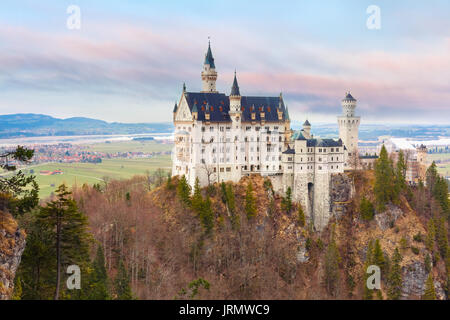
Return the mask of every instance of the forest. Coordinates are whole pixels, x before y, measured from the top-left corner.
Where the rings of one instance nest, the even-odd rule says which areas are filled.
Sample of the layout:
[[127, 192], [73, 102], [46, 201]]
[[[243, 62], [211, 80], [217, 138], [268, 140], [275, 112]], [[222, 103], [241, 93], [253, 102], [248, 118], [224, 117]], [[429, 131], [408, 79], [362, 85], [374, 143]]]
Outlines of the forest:
[[[344, 215], [333, 217], [325, 231], [317, 232], [300, 205], [292, 201], [290, 189], [284, 197], [275, 193], [269, 179], [256, 175], [242, 178], [238, 183], [216, 183], [200, 189], [198, 182], [192, 190], [184, 177], [171, 177], [159, 169], [155, 174], [74, 187], [59, 186], [52, 197], [44, 201], [38, 202], [38, 187], [31, 178], [20, 174], [1, 180], [0, 225], [5, 217], [13, 217], [26, 235], [26, 244], [10, 295], [10, 299], [85, 299], [108, 300], [147, 299], [442, 299], [448, 297], [450, 265], [448, 239], [450, 208], [446, 181], [438, 175], [434, 162], [427, 171], [426, 180], [410, 187], [405, 181], [406, 164], [401, 152], [398, 161], [394, 162], [383, 148], [373, 170], [351, 170], [347, 173], [352, 179], [356, 192]], [[366, 285], [367, 269], [371, 264], [381, 268], [381, 289], [369, 290]], [[71, 290], [66, 287], [69, 265], [78, 265], [81, 271], [81, 290]], [[5, 156], [25, 162], [32, 157], [32, 151], [20, 147]], [[423, 288], [415, 291], [411, 268], [423, 269]]]

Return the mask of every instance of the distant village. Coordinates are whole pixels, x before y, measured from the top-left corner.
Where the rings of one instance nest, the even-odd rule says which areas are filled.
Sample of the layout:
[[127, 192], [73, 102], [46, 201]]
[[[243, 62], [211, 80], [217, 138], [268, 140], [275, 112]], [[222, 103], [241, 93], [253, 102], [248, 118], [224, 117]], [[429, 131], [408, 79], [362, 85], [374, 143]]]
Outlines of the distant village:
[[[82, 145], [66, 143], [61, 143], [57, 144], [49, 144], [26, 146], [36, 151], [33, 158], [29, 165], [34, 165], [46, 163], [101, 163], [103, 159], [126, 159], [149, 158], [161, 155], [170, 155], [171, 151], [161, 152], [101, 152], [89, 150], [86, 145]], [[40, 175], [48, 175], [63, 174], [58, 170], [56, 171], [42, 171]], [[20, 165], [13, 161], [9, 161], [11, 165]], [[5, 151], [7, 148], [2, 147], [0, 151]]]

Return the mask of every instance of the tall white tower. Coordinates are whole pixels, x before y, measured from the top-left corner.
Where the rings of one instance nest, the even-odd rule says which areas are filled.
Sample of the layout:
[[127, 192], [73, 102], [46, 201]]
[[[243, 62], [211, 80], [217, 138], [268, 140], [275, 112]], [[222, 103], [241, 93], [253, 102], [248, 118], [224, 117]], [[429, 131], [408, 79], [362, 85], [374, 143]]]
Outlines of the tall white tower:
[[210, 45], [210, 41], [208, 44], [208, 49], [206, 54], [202, 73], [201, 72], [202, 80], [202, 92], [208, 92], [217, 93], [216, 89], [216, 85], [217, 73], [215, 70], [214, 58], [213, 57]]
[[346, 155], [347, 159], [355, 153], [358, 154], [358, 133], [360, 122], [360, 117], [355, 115], [355, 109], [357, 104], [357, 100], [353, 98], [349, 91], [346, 95], [342, 101], [343, 113], [341, 116], [338, 116], [339, 136], [347, 150], [346, 151]]

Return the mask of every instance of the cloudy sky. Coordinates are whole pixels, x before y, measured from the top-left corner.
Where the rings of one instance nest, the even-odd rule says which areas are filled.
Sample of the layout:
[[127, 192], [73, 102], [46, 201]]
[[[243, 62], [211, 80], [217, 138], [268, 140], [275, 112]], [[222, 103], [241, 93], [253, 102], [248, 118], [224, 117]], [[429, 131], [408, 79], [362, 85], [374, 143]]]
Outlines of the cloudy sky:
[[[183, 81], [189, 91], [199, 91], [201, 87], [200, 73], [209, 36], [218, 73], [218, 91], [229, 93], [235, 68], [242, 95], [278, 95], [281, 90], [293, 119], [302, 120], [306, 118], [318, 122], [334, 122], [336, 114], [341, 111], [340, 101], [349, 89], [358, 101], [358, 111], [364, 122], [401, 123], [450, 123], [450, 1], [392, 1], [366, 0], [328, 1], [207, 1], [69, 0], [2, 0], [0, 4], [0, 114], [17, 113], [41, 113], [63, 118], [81, 116], [121, 122], [150, 122], [171, 121], [173, 104], [180, 98]], [[81, 11], [81, 30], [67, 29], [68, 5], [78, 5]], [[371, 4], [380, 7], [381, 27], [378, 31], [369, 29], [366, 23], [370, 15], [365, 11]]]

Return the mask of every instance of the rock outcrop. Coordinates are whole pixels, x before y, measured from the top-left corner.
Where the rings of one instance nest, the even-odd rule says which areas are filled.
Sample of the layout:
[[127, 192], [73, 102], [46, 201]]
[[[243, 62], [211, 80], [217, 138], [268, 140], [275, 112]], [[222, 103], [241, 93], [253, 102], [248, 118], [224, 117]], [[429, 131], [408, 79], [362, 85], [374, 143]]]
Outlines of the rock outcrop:
[[0, 213], [0, 300], [6, 300], [10, 298], [14, 288], [14, 280], [17, 268], [19, 266], [22, 254], [25, 248], [25, 233], [18, 228], [17, 222], [13, 219], [11, 215], [1, 212]]

